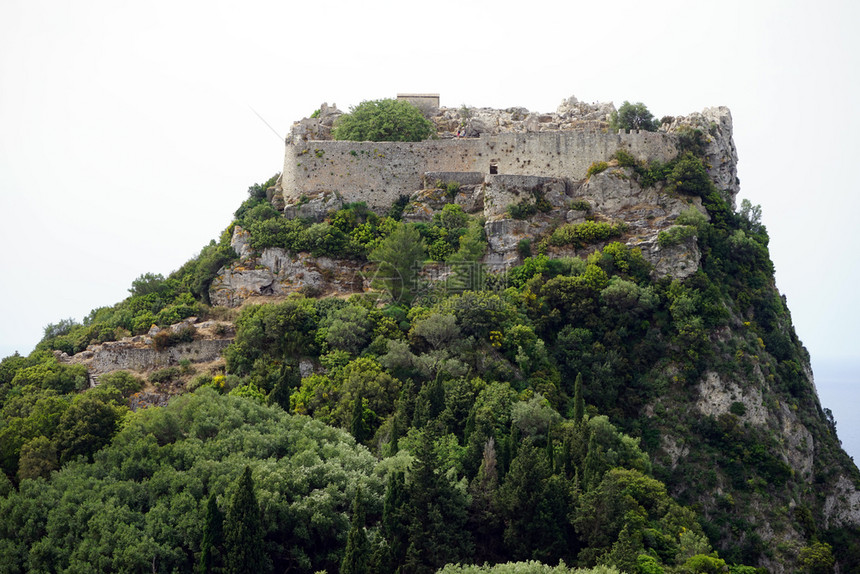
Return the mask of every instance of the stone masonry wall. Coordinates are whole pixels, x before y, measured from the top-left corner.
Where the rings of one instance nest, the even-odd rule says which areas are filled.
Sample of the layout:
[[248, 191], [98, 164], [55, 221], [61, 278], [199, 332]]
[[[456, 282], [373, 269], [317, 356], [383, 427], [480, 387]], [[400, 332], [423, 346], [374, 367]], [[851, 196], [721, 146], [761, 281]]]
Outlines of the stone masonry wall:
[[432, 140], [420, 142], [383, 142], [305, 141], [287, 143], [282, 181], [283, 196], [288, 205], [299, 203], [303, 196], [314, 196], [327, 191], [337, 191], [345, 202], [362, 201], [377, 211], [386, 210], [401, 195], [408, 195], [423, 187], [423, 177], [426, 172], [474, 172], [489, 173], [491, 165], [495, 165], [499, 174], [524, 175], [563, 178], [574, 181], [584, 179], [588, 168], [594, 161], [606, 161], [618, 149], [623, 147], [639, 159], [667, 161], [677, 153], [674, 135], [660, 132], [616, 133], [596, 129], [530, 133], [504, 133], [464, 139]]
[[421, 188], [424, 173], [430, 171], [478, 171], [478, 160], [481, 156], [481, 139], [464, 140], [432, 140], [421, 142], [362, 142], [340, 141], [309, 141], [296, 144], [287, 142], [282, 180], [283, 195], [287, 205], [299, 202], [304, 195], [315, 195], [327, 191], [337, 191], [345, 202], [364, 201], [371, 209], [384, 210], [391, 206], [401, 194], [409, 194]]

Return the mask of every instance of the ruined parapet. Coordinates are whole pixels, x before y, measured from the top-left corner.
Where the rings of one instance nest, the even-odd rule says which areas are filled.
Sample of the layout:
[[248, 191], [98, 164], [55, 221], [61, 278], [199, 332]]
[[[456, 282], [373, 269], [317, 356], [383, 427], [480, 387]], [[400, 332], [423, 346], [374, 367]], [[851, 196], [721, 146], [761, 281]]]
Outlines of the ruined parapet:
[[[127, 370], [140, 372], [178, 365], [184, 358], [193, 363], [207, 363], [220, 359], [221, 353], [233, 340], [234, 328], [231, 323], [218, 321], [196, 322], [194, 317], [162, 329], [154, 326], [147, 335], [141, 335], [90, 346], [85, 350], [71, 356], [59, 352], [58, 359], [62, 363], [86, 365], [93, 383], [100, 375], [118, 370]], [[183, 330], [190, 330], [194, 339], [171, 345], [162, 349], [156, 348], [152, 339], [161, 331], [177, 333]]]
[[304, 118], [294, 123], [286, 139], [286, 144], [317, 140], [331, 140], [331, 131], [336, 120], [344, 113], [336, 107], [336, 103], [330, 106], [326, 103], [322, 103], [317, 111], [309, 118]]
[[676, 135], [663, 132], [614, 133], [606, 129], [588, 129], [530, 133], [504, 133], [473, 138], [400, 142], [313, 141], [287, 142], [282, 178], [282, 194], [288, 208], [324, 193], [337, 193], [344, 203], [363, 202], [376, 212], [384, 212], [402, 195], [409, 195], [425, 186], [425, 173], [430, 172], [472, 172], [487, 174], [551, 177], [575, 181], [584, 179], [591, 164], [596, 161], [607, 161], [619, 149], [625, 149], [642, 161], [667, 161], [677, 154]]

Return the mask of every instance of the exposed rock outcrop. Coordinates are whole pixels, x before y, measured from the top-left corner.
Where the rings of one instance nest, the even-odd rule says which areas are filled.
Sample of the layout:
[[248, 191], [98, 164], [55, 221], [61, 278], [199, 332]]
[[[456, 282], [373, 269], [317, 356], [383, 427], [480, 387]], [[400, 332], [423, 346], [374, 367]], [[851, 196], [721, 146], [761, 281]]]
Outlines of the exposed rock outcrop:
[[[298, 292], [310, 295], [331, 295], [361, 292], [369, 288], [366, 272], [370, 264], [350, 260], [334, 259], [327, 257], [315, 257], [306, 253], [292, 254], [282, 248], [267, 248], [259, 255], [251, 250], [244, 253], [240, 260], [221, 270], [210, 287], [210, 299], [214, 305], [233, 307], [239, 306], [247, 299], [257, 296], [282, 296]], [[233, 242], [240, 241], [245, 232], [238, 225], [234, 230]]]
[[88, 369], [92, 384], [96, 384], [99, 376], [117, 370], [126, 370], [142, 372], [177, 365], [185, 358], [192, 363], [207, 363], [220, 359], [221, 352], [232, 342], [235, 331], [231, 323], [219, 321], [198, 322], [193, 318], [163, 329], [178, 333], [184, 329], [193, 331], [193, 340], [181, 342], [163, 349], [156, 349], [152, 338], [162, 330], [154, 327], [149, 334], [123, 338], [119, 340], [90, 346], [85, 350], [72, 356], [56, 351], [57, 358], [60, 362], [85, 365]]

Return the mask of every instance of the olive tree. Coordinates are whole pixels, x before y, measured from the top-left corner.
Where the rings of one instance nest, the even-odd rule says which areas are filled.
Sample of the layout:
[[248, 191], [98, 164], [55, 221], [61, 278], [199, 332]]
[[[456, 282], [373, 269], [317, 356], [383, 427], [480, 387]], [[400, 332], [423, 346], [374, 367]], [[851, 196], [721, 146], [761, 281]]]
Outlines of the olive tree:
[[358, 106], [352, 107], [350, 113], [340, 116], [333, 127], [332, 136], [335, 140], [364, 141], [420, 141], [430, 138], [435, 132], [434, 124], [426, 119], [418, 108], [406, 101], [393, 99], [381, 99], [361, 102]]

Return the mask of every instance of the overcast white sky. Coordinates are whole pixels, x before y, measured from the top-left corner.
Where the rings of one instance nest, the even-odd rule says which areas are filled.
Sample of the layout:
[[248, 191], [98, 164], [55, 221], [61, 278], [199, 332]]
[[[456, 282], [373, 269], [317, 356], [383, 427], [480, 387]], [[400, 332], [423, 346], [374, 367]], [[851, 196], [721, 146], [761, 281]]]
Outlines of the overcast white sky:
[[4, 249], [0, 282], [0, 356], [32, 350], [45, 325], [70, 316], [80, 321], [92, 308], [121, 301], [134, 278], [146, 271], [168, 274], [220, 234], [253, 183], [263, 181], [281, 169], [284, 136], [293, 121], [310, 114], [323, 100], [345, 109], [366, 99], [392, 97], [398, 92], [440, 92], [443, 106], [524, 106], [533, 111], [551, 111], [571, 93], [586, 101], [644, 101], [656, 116], [683, 114], [723, 104], [733, 112], [742, 196], [762, 205], [779, 287], [787, 297], [798, 333], [815, 360], [860, 358], [855, 330], [860, 320], [855, 288], [860, 270], [860, 235], [854, 231], [858, 202], [854, 179], [860, 151], [860, 3], [834, 0], [811, 2], [780, 0], [562, 2], [541, 0], [517, 4], [493, 2], [243, 2], [2, 0], [0, 13], [0, 244]]

